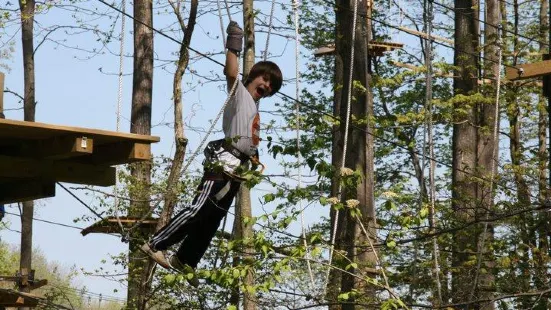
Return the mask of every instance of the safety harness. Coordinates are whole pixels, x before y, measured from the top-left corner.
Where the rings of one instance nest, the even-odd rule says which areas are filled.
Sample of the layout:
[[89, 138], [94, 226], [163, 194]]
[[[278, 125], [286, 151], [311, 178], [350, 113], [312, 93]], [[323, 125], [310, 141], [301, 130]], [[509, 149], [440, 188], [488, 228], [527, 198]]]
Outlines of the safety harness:
[[[204, 175], [206, 179], [215, 180], [220, 180], [229, 178], [240, 181], [248, 181], [256, 172], [262, 174], [265, 168], [264, 164], [259, 161], [258, 151], [253, 155], [246, 154], [238, 149], [232, 144], [230, 139], [222, 139], [218, 140], [215, 140], [208, 143], [205, 149], [205, 160], [204, 164], [205, 168], [205, 173]], [[240, 160], [240, 167], [245, 165], [249, 160], [251, 163], [251, 169], [244, 169], [242, 171], [232, 173], [227, 171], [221, 166], [216, 164], [220, 161], [218, 157], [219, 151], [220, 149], [231, 154], [231, 155]], [[260, 167], [259, 171], [256, 170]]]

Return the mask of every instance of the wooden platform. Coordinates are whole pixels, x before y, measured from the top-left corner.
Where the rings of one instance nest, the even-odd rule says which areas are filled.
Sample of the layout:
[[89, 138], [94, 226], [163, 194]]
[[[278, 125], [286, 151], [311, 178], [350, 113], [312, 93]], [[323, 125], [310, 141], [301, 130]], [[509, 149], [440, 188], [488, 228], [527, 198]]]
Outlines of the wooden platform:
[[[133, 227], [141, 218], [127, 217], [121, 217], [117, 218], [113, 216], [105, 219], [106, 220], [99, 221], [84, 229], [80, 232], [84, 236], [90, 233], [111, 233], [120, 234], [121, 232], [119, 224], [119, 220], [123, 227], [128, 228]], [[149, 229], [152, 233], [155, 229], [157, 224], [157, 218], [148, 218], [142, 221], [141, 221], [139, 225], [140, 229]]]
[[0, 288], [0, 307], [36, 307], [40, 301], [41, 297], [37, 296], [27, 293], [20, 292], [10, 289], [6, 289]]
[[75, 127], [62, 126], [33, 122], [0, 119], [0, 203], [10, 203], [55, 196], [55, 182], [62, 182], [102, 186], [114, 185], [116, 180], [114, 165], [124, 164], [151, 159], [151, 151], [150, 144], [161, 140], [157, 137]]
[[[403, 43], [386, 42], [370, 41], [368, 48], [369, 55], [374, 56], [383, 56], [385, 52], [390, 52], [394, 50], [403, 48]], [[335, 52], [335, 45], [330, 45], [323, 47], [319, 48], [313, 53], [317, 57], [332, 54]]]
[[551, 74], [551, 60], [546, 60], [534, 63], [530, 63], [518, 65], [514, 68], [510, 67], [506, 67], [506, 78], [511, 81], [516, 80], [520, 80], [540, 77]]

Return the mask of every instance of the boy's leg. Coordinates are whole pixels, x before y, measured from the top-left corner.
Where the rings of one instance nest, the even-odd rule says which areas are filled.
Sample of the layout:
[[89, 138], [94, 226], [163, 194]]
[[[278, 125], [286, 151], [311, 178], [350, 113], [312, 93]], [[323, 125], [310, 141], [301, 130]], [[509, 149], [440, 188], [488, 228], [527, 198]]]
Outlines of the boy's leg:
[[187, 234], [190, 230], [190, 224], [196, 221], [199, 213], [212, 191], [215, 190], [215, 183], [220, 181], [207, 180], [203, 179], [199, 185], [197, 190], [198, 192], [193, 200], [191, 205], [187, 206], [174, 217], [164, 227], [154, 234], [149, 243], [150, 247], [155, 251], [162, 251], [166, 250], [171, 246], [181, 241]]
[[221, 222], [228, 210], [239, 189], [240, 182], [234, 181], [227, 181], [229, 186], [226, 192], [219, 192], [220, 195], [216, 196], [216, 194], [213, 190], [213, 195], [208, 198], [203, 209], [206, 215], [201, 217], [201, 219], [193, 224], [193, 229], [189, 230], [187, 237], [180, 246], [176, 254], [180, 262], [195, 268], [206, 251], [212, 240]]

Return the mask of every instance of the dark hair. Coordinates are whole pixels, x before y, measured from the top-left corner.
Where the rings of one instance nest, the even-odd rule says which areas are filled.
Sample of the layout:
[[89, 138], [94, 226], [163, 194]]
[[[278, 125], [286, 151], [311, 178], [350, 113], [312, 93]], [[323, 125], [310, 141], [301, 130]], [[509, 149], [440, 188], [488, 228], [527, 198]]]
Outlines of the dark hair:
[[271, 90], [270, 96], [271, 96], [278, 92], [281, 87], [283, 78], [280, 68], [274, 62], [268, 61], [260, 61], [253, 66], [250, 71], [244, 84], [246, 86], [259, 76], [262, 76], [269, 80], [272, 91]]

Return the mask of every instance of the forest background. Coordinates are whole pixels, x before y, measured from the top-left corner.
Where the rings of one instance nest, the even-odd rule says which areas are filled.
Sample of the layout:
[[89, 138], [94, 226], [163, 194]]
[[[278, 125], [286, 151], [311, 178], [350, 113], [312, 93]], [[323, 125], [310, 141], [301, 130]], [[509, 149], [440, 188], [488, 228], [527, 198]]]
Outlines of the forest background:
[[[183, 276], [172, 275], [151, 265], [133, 248], [147, 236], [129, 234], [130, 248], [114, 236], [79, 237], [77, 229], [58, 224], [83, 227], [95, 221], [95, 215], [58, 187], [58, 197], [36, 202], [35, 218], [49, 219], [50, 223], [35, 221], [33, 265], [41, 267], [40, 276], [58, 280], [42, 290], [47, 307], [74, 308], [122, 307], [122, 297], [128, 297], [127, 308], [200, 308], [291, 309], [324, 308], [336, 309], [385, 308], [549, 309], [549, 278], [548, 131], [547, 101], [538, 80], [515, 82], [504, 79], [504, 70], [520, 63], [541, 61], [548, 52], [549, 1], [487, 1], [302, 1], [297, 12], [291, 3], [275, 3], [260, 1], [228, 4], [231, 17], [244, 26], [249, 44], [254, 23], [256, 61], [264, 57], [266, 39], [270, 37], [267, 58], [281, 65], [286, 79], [282, 94], [261, 103], [263, 138], [261, 155], [268, 168], [251, 191], [252, 218], [242, 212], [245, 192], [200, 268], [201, 290], [190, 288]], [[20, 11], [32, 4], [36, 68], [36, 121], [103, 129], [132, 128], [130, 112], [136, 105], [136, 73], [148, 68], [130, 69], [133, 58], [132, 38], [139, 30], [130, 26], [136, 19], [148, 23], [127, 10], [126, 27], [121, 33], [123, 4], [98, 1], [28, 1], [17, 4], [6, 1], [2, 8], [2, 68], [6, 72], [5, 117], [20, 120], [26, 97], [19, 36], [29, 15]], [[173, 110], [182, 99], [187, 162], [206, 135], [211, 122], [227, 96], [220, 63], [223, 59], [223, 30], [229, 19], [222, 2], [152, 2], [154, 53], [151, 133], [163, 139], [154, 148], [152, 186], [142, 188], [144, 179], [134, 173], [144, 167], [121, 170], [118, 192], [122, 197], [115, 208], [111, 189], [71, 187], [71, 191], [102, 216], [144, 210], [128, 201], [144, 195], [151, 198], [157, 215], [174, 203], [166, 186], [182, 141]], [[16, 268], [20, 207], [10, 204], [2, 233], [2, 273], [12, 273]], [[200, 168], [200, 155], [175, 184], [177, 202], [188, 202]], [[403, 48], [377, 56], [368, 53], [370, 41], [405, 43]], [[192, 47], [183, 77], [181, 98], [173, 84], [179, 64], [185, 63], [186, 43]], [[100, 297], [95, 277], [116, 281], [118, 293], [107, 292]], [[333, 45], [334, 53], [315, 58], [314, 50]], [[245, 47], [243, 69], [251, 68], [250, 44]], [[45, 260], [64, 262], [63, 272]], [[116, 121], [121, 84], [120, 121]], [[435, 36], [433, 40], [423, 40], [423, 33]], [[133, 5], [147, 7], [147, 2], [136, 1]], [[195, 13], [195, 29], [188, 24]], [[298, 106], [300, 122], [294, 117]], [[295, 37], [300, 44], [295, 52]]]

